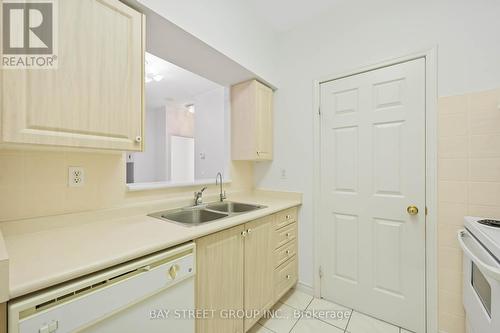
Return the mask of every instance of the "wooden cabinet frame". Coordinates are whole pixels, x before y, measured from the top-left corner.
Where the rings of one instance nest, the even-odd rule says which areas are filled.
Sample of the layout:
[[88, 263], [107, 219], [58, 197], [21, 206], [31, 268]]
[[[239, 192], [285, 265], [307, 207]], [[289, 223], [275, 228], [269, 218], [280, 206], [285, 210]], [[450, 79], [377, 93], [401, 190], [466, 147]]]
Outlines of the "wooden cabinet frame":
[[54, 69], [10, 69], [1, 71], [0, 143], [8, 145], [36, 145], [131, 151], [142, 151], [144, 134], [144, 84], [145, 16], [118, 0], [84, 0], [80, 1], [59, 1], [57, 6], [59, 27], [57, 37], [58, 67]]
[[231, 88], [231, 115], [232, 155], [232, 160], [272, 160], [273, 156], [273, 93], [272, 89], [255, 80], [251, 80], [236, 85]]
[[[197, 246], [197, 277], [196, 306], [198, 310], [216, 310], [216, 318], [204, 319], [197, 319], [196, 328], [196, 333], [242, 333], [248, 331], [261, 318], [220, 319], [217, 310], [234, 310], [259, 311], [261, 316], [267, 311], [291, 288], [297, 283], [297, 254], [296, 225], [297, 207], [265, 217], [196, 240]], [[287, 260], [276, 261], [277, 253], [290, 249]], [[287, 229], [295, 230], [286, 241], [280, 240], [280, 235]]]

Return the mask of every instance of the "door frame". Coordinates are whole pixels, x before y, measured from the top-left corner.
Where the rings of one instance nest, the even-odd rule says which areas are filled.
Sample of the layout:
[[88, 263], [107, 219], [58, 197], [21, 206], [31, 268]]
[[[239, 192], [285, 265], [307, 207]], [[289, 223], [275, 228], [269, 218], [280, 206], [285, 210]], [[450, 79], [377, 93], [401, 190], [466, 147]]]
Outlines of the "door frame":
[[417, 59], [424, 58], [426, 66], [425, 80], [426, 108], [425, 112], [426, 124], [426, 203], [427, 213], [426, 218], [425, 275], [426, 295], [425, 299], [426, 333], [437, 333], [438, 329], [438, 273], [437, 258], [438, 254], [437, 227], [437, 105], [438, 94], [437, 89], [438, 76], [437, 69], [437, 45], [429, 49], [394, 59], [340, 73], [319, 78], [313, 82], [314, 90], [313, 120], [314, 126], [314, 145], [313, 149], [314, 155], [314, 183], [313, 196], [314, 208], [313, 212], [314, 242], [314, 296], [321, 297], [320, 279], [321, 269], [320, 265], [321, 251], [320, 209], [321, 185], [320, 173], [321, 157], [321, 145], [320, 84], [347, 77]]

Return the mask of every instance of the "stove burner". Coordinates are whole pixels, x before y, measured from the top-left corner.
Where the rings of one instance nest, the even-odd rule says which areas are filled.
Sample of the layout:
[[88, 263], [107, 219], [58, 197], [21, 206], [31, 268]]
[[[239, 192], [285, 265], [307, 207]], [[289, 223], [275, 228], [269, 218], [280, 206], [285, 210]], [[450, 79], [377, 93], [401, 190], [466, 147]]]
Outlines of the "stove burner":
[[479, 220], [478, 223], [492, 227], [495, 227], [500, 228], [500, 222], [499, 220], [483, 219], [484, 220]]

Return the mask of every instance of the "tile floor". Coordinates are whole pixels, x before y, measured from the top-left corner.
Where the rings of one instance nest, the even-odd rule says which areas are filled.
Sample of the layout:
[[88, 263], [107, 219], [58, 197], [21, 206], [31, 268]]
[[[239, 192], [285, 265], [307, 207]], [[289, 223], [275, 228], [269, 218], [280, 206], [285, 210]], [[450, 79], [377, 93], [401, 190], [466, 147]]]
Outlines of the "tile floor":
[[[275, 318], [261, 319], [250, 331], [250, 333], [412, 333], [403, 329], [365, 315], [331, 302], [316, 298], [297, 290], [292, 290], [286, 295], [285, 295], [275, 307], [276, 313], [279, 314], [279, 318]], [[319, 319], [304, 317], [299, 314], [310, 314], [314, 312]], [[336, 313], [338, 318], [331, 318], [332, 313]], [[331, 314], [326, 316], [322, 314]]]

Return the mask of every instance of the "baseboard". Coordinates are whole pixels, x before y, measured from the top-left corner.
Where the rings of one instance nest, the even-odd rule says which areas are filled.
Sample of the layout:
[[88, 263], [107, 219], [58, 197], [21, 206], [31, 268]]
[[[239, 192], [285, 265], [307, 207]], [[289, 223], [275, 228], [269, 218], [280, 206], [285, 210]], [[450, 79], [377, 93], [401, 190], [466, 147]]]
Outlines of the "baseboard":
[[305, 293], [309, 295], [314, 296], [314, 288], [310, 285], [303, 283], [299, 281], [296, 285], [295, 288], [295, 289]]

